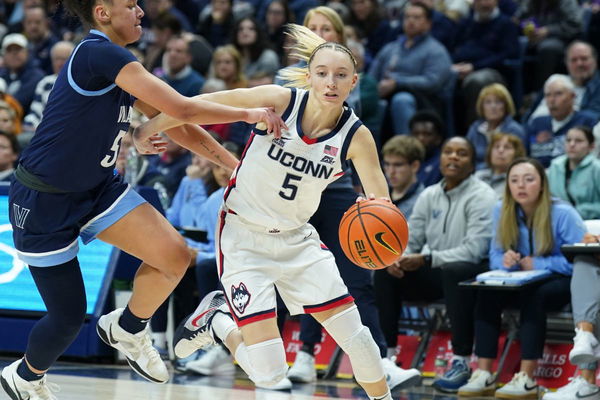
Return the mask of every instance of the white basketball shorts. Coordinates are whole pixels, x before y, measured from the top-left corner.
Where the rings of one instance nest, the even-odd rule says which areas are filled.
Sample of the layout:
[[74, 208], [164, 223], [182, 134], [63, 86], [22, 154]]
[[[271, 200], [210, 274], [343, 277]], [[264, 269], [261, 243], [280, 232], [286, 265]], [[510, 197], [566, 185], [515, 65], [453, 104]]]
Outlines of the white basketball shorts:
[[309, 224], [294, 230], [281, 232], [249, 223], [234, 213], [221, 210], [216, 240], [219, 275], [230, 308], [235, 321], [240, 326], [276, 316], [276, 287], [291, 315], [324, 311], [354, 301], [343, 281], [337, 268], [333, 255], [321, 241], [315, 228]]

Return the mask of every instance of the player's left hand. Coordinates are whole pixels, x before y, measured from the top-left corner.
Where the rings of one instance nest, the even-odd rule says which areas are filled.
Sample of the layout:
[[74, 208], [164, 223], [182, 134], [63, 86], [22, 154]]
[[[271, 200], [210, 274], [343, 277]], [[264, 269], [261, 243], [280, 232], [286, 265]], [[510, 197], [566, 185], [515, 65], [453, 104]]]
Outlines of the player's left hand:
[[261, 108], [255, 108], [247, 110], [249, 117], [244, 121], [252, 124], [261, 122], [266, 125], [266, 129], [268, 134], [273, 134], [276, 138], [280, 138], [282, 134], [282, 130], [287, 130], [287, 126], [278, 114], [277, 115], [272, 107], [265, 107]]
[[157, 154], [166, 150], [167, 143], [164, 138], [162, 138], [160, 134], [155, 134], [144, 140], [138, 140], [134, 134], [133, 137], [133, 141], [135, 146], [138, 153], [144, 155], [153, 154]]

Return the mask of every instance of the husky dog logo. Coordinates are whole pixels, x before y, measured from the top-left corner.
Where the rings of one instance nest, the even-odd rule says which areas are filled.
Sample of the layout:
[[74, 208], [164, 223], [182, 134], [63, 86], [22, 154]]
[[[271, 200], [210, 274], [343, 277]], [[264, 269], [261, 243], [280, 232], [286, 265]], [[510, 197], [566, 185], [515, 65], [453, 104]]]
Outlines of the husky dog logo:
[[241, 282], [238, 287], [232, 284], [231, 291], [231, 296], [233, 303], [233, 305], [240, 314], [244, 313], [245, 309], [249, 303], [251, 296], [244, 283]]

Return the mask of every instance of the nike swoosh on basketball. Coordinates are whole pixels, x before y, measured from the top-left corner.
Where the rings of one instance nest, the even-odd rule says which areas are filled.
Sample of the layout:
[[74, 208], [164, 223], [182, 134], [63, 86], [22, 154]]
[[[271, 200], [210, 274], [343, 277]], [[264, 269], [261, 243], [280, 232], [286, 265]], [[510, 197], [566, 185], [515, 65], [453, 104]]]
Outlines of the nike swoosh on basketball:
[[211, 308], [202, 313], [192, 320], [192, 326], [196, 327], [200, 328], [199, 327], [197, 324], [197, 323], [200, 319], [203, 316], [209, 312], [214, 310], [216, 308], [212, 307], [214, 308]]
[[376, 241], [385, 248], [391, 252], [396, 255], [401, 255], [393, 248], [383, 239], [383, 234], [384, 236], [385, 232], [379, 232], [374, 235]]
[[113, 336], [112, 331], [112, 325], [110, 325], [109, 328], [109, 334], [108, 339], [109, 337], [109, 342], [114, 345], [115, 344], [119, 343], [118, 342]]

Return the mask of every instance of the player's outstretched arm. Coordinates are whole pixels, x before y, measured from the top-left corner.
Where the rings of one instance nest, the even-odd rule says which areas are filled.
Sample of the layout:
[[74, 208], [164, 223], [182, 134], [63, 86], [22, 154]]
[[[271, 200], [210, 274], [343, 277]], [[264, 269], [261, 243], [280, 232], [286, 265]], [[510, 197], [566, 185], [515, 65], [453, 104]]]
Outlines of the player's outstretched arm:
[[170, 138], [180, 145], [222, 167], [232, 170], [236, 168], [239, 161], [234, 155], [223, 147], [204, 129], [197, 125], [186, 124], [166, 131]]
[[[238, 162], [237, 158], [224, 148], [204, 129], [196, 125], [186, 124], [167, 130], [166, 133], [170, 138], [180, 145], [195, 153], [204, 157], [216, 164], [228, 169], [232, 170], [236, 167]], [[150, 118], [157, 115], [158, 111], [151, 106], [139, 100], [133, 106]], [[134, 143], [140, 153], [145, 154], [136, 138], [134, 133]]]
[[285, 125], [278, 114], [269, 107], [265, 107], [246, 109], [214, 102], [206, 100], [199, 96], [192, 98], [182, 96], [167, 84], [145, 70], [139, 62], [131, 62], [121, 69], [115, 80], [116, 84], [124, 90], [156, 109], [186, 123], [205, 124], [226, 123], [240, 121], [251, 123], [264, 122], [268, 130], [278, 135]]
[[351, 160], [359, 175], [364, 191], [367, 196], [373, 194], [375, 198], [384, 198], [389, 199], [390, 197], [388, 186], [382, 170], [376, 148], [375, 142], [371, 133], [363, 124], [357, 131], [353, 137], [348, 150], [347, 158]]
[[[191, 99], [202, 99], [211, 103], [241, 107], [249, 107], [248, 112], [253, 112], [252, 110], [262, 110], [267, 109], [277, 115], [277, 129], [274, 128], [275, 123], [271, 120], [271, 126], [267, 120], [260, 120], [264, 125], [258, 127], [264, 129], [266, 124], [267, 132], [273, 132], [276, 137], [280, 136], [282, 129], [287, 129], [284, 123], [279, 117], [284, 112], [288, 105], [291, 97], [291, 90], [275, 85], [266, 85], [248, 89], [240, 89], [228, 90], [195, 97]], [[155, 133], [164, 131], [185, 123], [176, 117], [172, 116], [167, 113], [163, 113], [143, 124], [137, 128], [133, 136], [139, 140], [145, 140]], [[259, 115], [254, 118], [259, 121]]]

